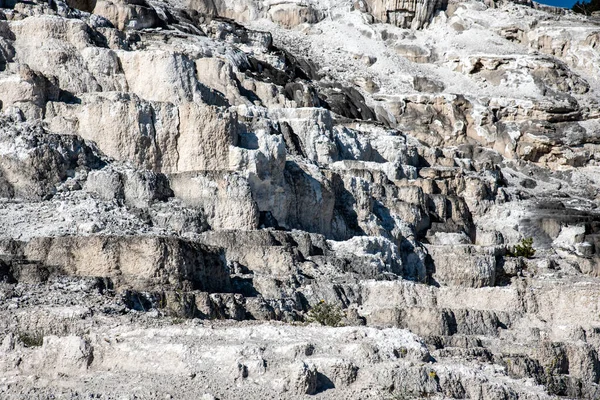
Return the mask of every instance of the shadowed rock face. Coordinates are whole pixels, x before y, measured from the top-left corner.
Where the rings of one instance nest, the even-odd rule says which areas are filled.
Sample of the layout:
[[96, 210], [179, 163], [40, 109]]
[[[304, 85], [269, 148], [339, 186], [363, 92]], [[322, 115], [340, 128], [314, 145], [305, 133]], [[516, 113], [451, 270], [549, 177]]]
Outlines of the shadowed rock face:
[[123, 238], [107, 236], [89, 237], [39, 238], [30, 242], [24, 247], [23, 254], [25, 259], [48, 266], [60, 266], [64, 273], [81, 276], [99, 276], [108, 277], [117, 282], [139, 288], [148, 288], [152, 286], [177, 282], [196, 289], [208, 291], [228, 291], [229, 279], [223, 259], [217, 249], [211, 249], [204, 246], [168, 238], [152, 237], [135, 237]]
[[[506, 399], [599, 398], [600, 176], [599, 51], [596, 21], [528, 3], [461, 1], [270, 1], [252, 0], [136, 1], [0, 2], [0, 357], [0, 398], [249, 398], [298, 398], [310, 394], [333, 399], [400, 398], [451, 398]], [[303, 324], [311, 320], [339, 321], [345, 328]]]
[[97, 1], [95, 0], [68, 0], [67, 3], [69, 7], [90, 13], [94, 12], [95, 7], [96, 9]]
[[401, 28], [407, 28], [418, 29], [427, 25], [430, 21], [436, 12], [445, 10], [447, 5], [447, 1], [441, 0], [367, 0], [363, 1], [356, 1], [354, 6], [362, 11], [370, 13], [375, 18], [380, 21], [394, 25]]
[[48, 133], [39, 125], [16, 126], [7, 121], [2, 121], [3, 134], [0, 140], [4, 152], [0, 161], [0, 185], [3, 198], [18, 198], [32, 200], [40, 200], [50, 198], [56, 193], [57, 187], [70, 177], [79, 174], [84, 174], [91, 169], [101, 168], [106, 162], [98, 155], [95, 145], [86, 143], [81, 137], [70, 135], [59, 135]]

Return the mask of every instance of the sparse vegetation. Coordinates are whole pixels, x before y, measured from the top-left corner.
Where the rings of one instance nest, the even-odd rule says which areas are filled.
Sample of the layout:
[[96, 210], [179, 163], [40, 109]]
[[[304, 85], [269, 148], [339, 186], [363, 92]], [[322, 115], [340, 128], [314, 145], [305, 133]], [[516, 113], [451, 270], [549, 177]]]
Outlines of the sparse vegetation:
[[156, 307], [161, 310], [165, 309], [167, 306], [167, 300], [166, 295], [163, 291], [159, 296]]
[[600, 11], [600, 0], [591, 0], [589, 1], [579, 1], [573, 5], [572, 9], [574, 12], [590, 16], [594, 12]]
[[523, 238], [519, 244], [515, 245], [511, 251], [509, 252], [509, 256], [513, 257], [517, 257], [532, 258], [535, 254], [536, 251], [533, 247], [533, 238]]
[[34, 332], [19, 332], [18, 337], [25, 347], [38, 347], [42, 346], [43, 342], [44, 334], [38, 330]]
[[338, 306], [328, 303], [323, 300], [321, 300], [316, 306], [312, 307], [308, 313], [308, 317], [307, 318], [308, 322], [317, 322], [322, 325], [335, 327], [340, 325], [343, 317], [343, 312]]
[[407, 348], [405, 347], [401, 347], [399, 351], [399, 356], [403, 358], [407, 356], [408, 352]]

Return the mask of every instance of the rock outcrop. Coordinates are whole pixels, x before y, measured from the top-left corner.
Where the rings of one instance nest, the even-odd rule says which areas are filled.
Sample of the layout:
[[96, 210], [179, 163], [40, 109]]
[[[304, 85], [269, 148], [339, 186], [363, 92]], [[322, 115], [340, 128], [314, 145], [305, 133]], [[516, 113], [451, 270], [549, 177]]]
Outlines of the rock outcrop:
[[447, 1], [441, 0], [361, 0], [355, 1], [355, 7], [362, 11], [370, 13], [377, 20], [397, 26], [401, 28], [407, 28], [418, 29], [428, 25], [434, 15], [438, 11], [443, 11], [447, 6]]
[[505, 399], [598, 398], [600, 394], [600, 213], [600, 101], [600, 30], [595, 20], [529, 2], [429, 1], [96, 0], [0, 1], [0, 398], [305, 398], [452, 398]]

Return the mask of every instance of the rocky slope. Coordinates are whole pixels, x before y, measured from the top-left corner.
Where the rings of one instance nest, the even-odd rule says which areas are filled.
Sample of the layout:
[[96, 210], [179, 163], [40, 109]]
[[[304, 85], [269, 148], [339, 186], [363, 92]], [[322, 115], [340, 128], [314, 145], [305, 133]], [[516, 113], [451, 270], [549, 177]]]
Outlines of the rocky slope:
[[[534, 3], [425, 0], [278, 0], [77, 0], [41, 2], [0, 1], [0, 301], [0, 399], [91, 398], [314, 398], [355, 399], [440, 398], [501, 399], [600, 398], [600, 106], [600, 21]], [[323, 302], [343, 310], [343, 328], [306, 324], [310, 309]], [[514, 246], [531, 236], [536, 253], [532, 258], [514, 257]]]

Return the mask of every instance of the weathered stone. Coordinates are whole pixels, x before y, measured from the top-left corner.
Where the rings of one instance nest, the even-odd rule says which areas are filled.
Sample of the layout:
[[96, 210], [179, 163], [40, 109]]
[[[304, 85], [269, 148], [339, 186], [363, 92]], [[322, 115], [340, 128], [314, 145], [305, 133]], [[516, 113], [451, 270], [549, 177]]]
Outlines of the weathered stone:
[[402, 28], [407, 28], [418, 29], [428, 24], [436, 11], [444, 9], [447, 3], [440, 1], [434, 1], [426, 0], [422, 1], [416, 0], [366, 0], [357, 2], [360, 8], [370, 13], [377, 19], [383, 22], [392, 24]]
[[123, 284], [142, 287], [157, 284], [178, 284], [182, 281], [187, 281], [193, 286], [199, 288], [223, 290], [229, 286], [229, 279], [218, 249], [210, 248], [200, 244], [171, 238], [149, 237], [80, 236], [74, 237], [40, 238], [27, 243], [24, 252], [26, 258], [46, 265], [60, 268], [67, 273], [79, 276], [109, 276]]
[[[346, 2], [309, 0], [37, 1], [0, 3], [0, 262], [0, 398], [283, 398], [313, 395], [335, 398], [428, 397], [547, 400], [554, 397], [599, 398], [600, 217], [597, 211], [600, 135], [597, 75], [599, 40], [596, 20], [528, 2], [463, 2], [370, 0]], [[343, 327], [319, 327], [319, 310], [337, 315]], [[534, 238], [531, 258], [510, 256], [526, 238]]]

